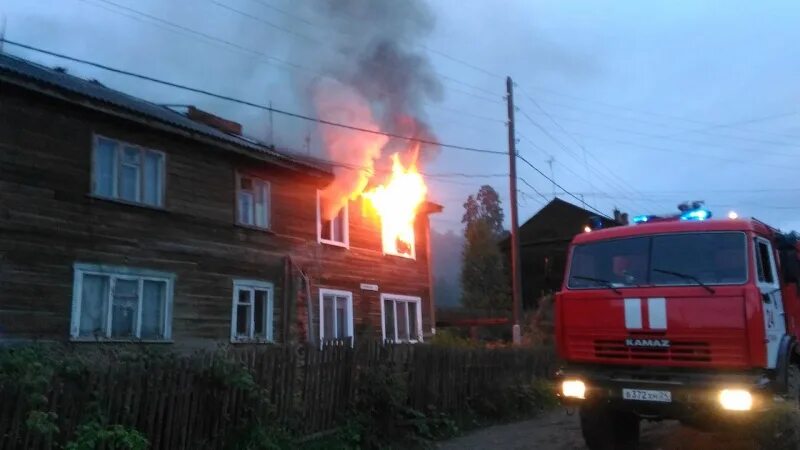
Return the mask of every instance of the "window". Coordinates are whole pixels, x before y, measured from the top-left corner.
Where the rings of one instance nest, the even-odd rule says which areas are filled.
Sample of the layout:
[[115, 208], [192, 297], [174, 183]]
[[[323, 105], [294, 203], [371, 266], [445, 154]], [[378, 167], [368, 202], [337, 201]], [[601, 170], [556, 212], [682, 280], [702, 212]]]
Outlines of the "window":
[[231, 321], [231, 342], [265, 342], [273, 340], [273, 285], [270, 283], [246, 280], [234, 280], [232, 316]]
[[414, 224], [412, 223], [402, 227], [387, 227], [382, 222], [382, 245], [384, 254], [403, 257], [411, 259], [415, 259], [415, 235]]
[[390, 341], [398, 343], [403, 342], [421, 342], [423, 338], [422, 334], [421, 311], [421, 301], [420, 297], [415, 297], [387, 294], [381, 294], [382, 310], [382, 331], [384, 340]]
[[342, 339], [354, 336], [353, 335], [352, 292], [326, 289], [320, 289], [320, 338], [323, 340]]
[[775, 282], [774, 269], [772, 264], [771, 247], [768, 241], [758, 238], [755, 240], [756, 246], [756, 259], [758, 279], [759, 283], [772, 284]]
[[349, 233], [348, 226], [349, 218], [348, 205], [346, 204], [332, 220], [323, 220], [321, 212], [321, 197], [318, 191], [317, 198], [317, 218], [318, 242], [345, 247], [349, 247]]
[[266, 229], [270, 228], [270, 184], [264, 180], [242, 175], [237, 175], [237, 222], [240, 224]]
[[154, 271], [99, 265], [75, 264], [71, 329], [72, 338], [78, 340], [91, 340], [100, 339], [123, 340], [139, 339], [144, 340], [168, 340], [171, 336], [171, 322], [174, 275]]
[[164, 197], [165, 157], [163, 153], [103, 137], [96, 136], [94, 145], [93, 160], [93, 176], [92, 193], [97, 196], [157, 207], [162, 207]]
[[609, 286], [622, 287], [645, 285], [694, 285], [698, 280], [704, 284], [741, 284], [747, 281], [746, 239], [742, 232], [707, 232], [703, 233], [676, 233], [593, 242], [576, 246], [572, 253], [568, 286], [572, 289], [600, 288]]

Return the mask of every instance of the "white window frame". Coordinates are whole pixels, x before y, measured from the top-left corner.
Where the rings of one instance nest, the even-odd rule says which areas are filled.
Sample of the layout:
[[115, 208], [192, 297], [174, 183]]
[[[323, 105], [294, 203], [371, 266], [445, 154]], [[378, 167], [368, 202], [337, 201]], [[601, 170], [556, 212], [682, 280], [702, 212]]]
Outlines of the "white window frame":
[[350, 249], [349, 236], [349, 201], [345, 203], [342, 210], [343, 218], [343, 236], [344, 240], [340, 242], [335, 240], [324, 238], [322, 236], [321, 200], [320, 192], [318, 189], [316, 200], [316, 209], [317, 239], [319, 243], [347, 248]]
[[[73, 267], [74, 271], [72, 309], [70, 332], [70, 338], [74, 341], [95, 341], [99, 339], [110, 341], [121, 341], [128, 342], [132, 340], [144, 342], [171, 342], [174, 291], [175, 275], [170, 273], [128, 267], [97, 264], [75, 263]], [[106, 301], [107, 315], [104, 336], [80, 336], [80, 324], [83, 288], [83, 279], [85, 275], [104, 276], [109, 278], [109, 287]], [[139, 296], [138, 301], [135, 337], [131, 338], [115, 338], [111, 336], [111, 328], [113, 308], [112, 307], [115, 281], [120, 279], [125, 280], [137, 280], [139, 284], [138, 289]], [[143, 295], [143, 281], [165, 282], [166, 286], [164, 310], [162, 327], [164, 331], [163, 339], [140, 339]]]
[[[272, 213], [271, 183], [265, 179], [250, 175], [236, 172], [236, 194], [235, 205], [236, 215], [235, 219], [237, 225], [265, 230], [271, 230]], [[248, 192], [253, 196], [252, 207], [250, 213], [254, 223], [246, 223], [241, 221], [240, 206], [239, 197], [241, 192]], [[265, 204], [263, 205], [266, 216], [266, 222], [264, 226], [258, 225], [256, 217], [257, 191], [256, 187], [259, 183], [264, 191], [264, 200]], [[243, 178], [251, 179], [254, 185], [254, 189], [250, 191], [242, 190], [241, 183]]]
[[[154, 208], [163, 209], [165, 204], [167, 156], [164, 152], [129, 143], [121, 140], [95, 134], [93, 138], [91, 169], [91, 195], [96, 197], [119, 202]], [[115, 144], [115, 148], [112, 178], [112, 191], [111, 196], [100, 194], [97, 190], [96, 156], [101, 139]], [[140, 162], [138, 168], [137, 189], [139, 200], [123, 199], [120, 194], [121, 169], [124, 164], [124, 151], [126, 147], [138, 150]], [[159, 155], [161, 159], [160, 173], [158, 197], [157, 205], [144, 202], [145, 162], [144, 156], [147, 152]]]
[[[338, 290], [334, 289], [320, 288], [319, 293], [319, 337], [321, 342], [325, 339], [332, 339], [324, 336], [324, 299], [326, 295], [331, 295], [337, 297], [346, 297], [347, 301], [346, 314], [348, 322], [346, 328], [347, 337], [351, 338], [354, 342], [354, 327], [353, 304], [353, 293], [350, 291]], [[335, 319], [336, 321], [335, 308], [334, 310], [334, 328], [336, 328]]]
[[[394, 336], [389, 337], [393, 342], [398, 343], [404, 342], [411, 343], [419, 343], [423, 342], [422, 307], [421, 297], [386, 293], [380, 294], [381, 312], [381, 318], [382, 340], [387, 341], [386, 330], [386, 317], [385, 304], [387, 300], [391, 300], [393, 305], [394, 331]], [[407, 341], [400, 341], [397, 335], [398, 331], [397, 322], [397, 307], [398, 303], [408, 304], [409, 303], [416, 303], [417, 335], [419, 339], [410, 339]], [[405, 325], [411, 332], [410, 322]], [[407, 322], [409, 316], [406, 310], [406, 318]]]
[[[265, 343], [274, 342], [274, 331], [273, 327], [274, 315], [274, 283], [252, 280], [236, 279], [233, 283], [232, 311], [231, 316], [231, 333], [230, 338], [232, 343]], [[239, 291], [246, 290], [251, 292], [251, 301], [255, 301], [255, 290], [262, 290], [267, 292], [267, 299], [265, 324], [266, 328], [265, 333], [266, 337], [264, 339], [255, 337], [255, 306], [253, 302], [250, 305], [248, 317], [249, 322], [249, 336], [244, 338], [237, 336], [237, 324], [239, 300]]]

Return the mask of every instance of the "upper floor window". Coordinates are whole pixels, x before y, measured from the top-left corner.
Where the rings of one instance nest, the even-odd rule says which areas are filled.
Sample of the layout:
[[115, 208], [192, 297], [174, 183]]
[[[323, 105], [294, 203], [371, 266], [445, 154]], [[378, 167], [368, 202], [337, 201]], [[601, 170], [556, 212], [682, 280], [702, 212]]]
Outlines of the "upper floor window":
[[266, 181], [253, 177], [237, 174], [237, 222], [240, 224], [266, 229], [270, 229], [270, 184]]
[[251, 341], [264, 342], [273, 341], [273, 287], [271, 283], [247, 280], [235, 280], [234, 287], [231, 334], [231, 342], [247, 342]]
[[169, 340], [171, 335], [171, 321], [174, 278], [172, 274], [132, 268], [85, 264], [75, 264], [71, 329], [71, 338], [91, 340], [100, 339], [125, 340]]
[[92, 194], [102, 197], [114, 199], [157, 207], [163, 207], [164, 201], [165, 157], [164, 153], [100, 136], [96, 136], [94, 141], [92, 181]]
[[347, 204], [339, 210], [338, 214], [332, 220], [323, 220], [321, 212], [321, 197], [318, 191], [317, 198], [317, 220], [318, 242], [345, 247], [349, 247], [349, 213]]

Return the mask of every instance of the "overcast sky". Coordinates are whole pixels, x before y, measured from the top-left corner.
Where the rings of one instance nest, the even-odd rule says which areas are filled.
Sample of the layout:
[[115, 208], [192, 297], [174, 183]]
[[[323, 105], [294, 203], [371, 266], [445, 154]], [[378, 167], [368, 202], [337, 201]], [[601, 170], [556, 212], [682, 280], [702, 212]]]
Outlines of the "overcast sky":
[[[424, 113], [440, 142], [501, 151], [507, 150], [504, 76], [511, 75], [516, 83], [518, 152], [585, 202], [609, 214], [615, 206], [633, 214], [674, 212], [682, 200], [704, 200], [718, 217], [732, 209], [785, 229], [800, 229], [800, 118], [797, 106], [800, 90], [800, 1], [532, 1], [428, 0], [435, 27], [412, 46], [429, 58], [444, 87], [444, 99], [423, 104]], [[301, 113], [314, 114], [298, 95], [297, 82], [324, 55], [326, 35], [317, 28], [315, 1], [305, 0], [4, 0], [0, 5], [8, 39], [124, 69]], [[161, 103], [192, 104], [242, 122], [252, 136], [303, 150], [305, 132], [313, 132], [313, 125], [274, 115], [271, 135], [268, 115], [261, 111], [170, 89], [6, 46], [5, 51], [51, 65], [63, 65], [73, 74], [99, 79], [103, 84]], [[428, 178], [432, 200], [445, 204], [445, 213], [433, 219], [437, 229], [458, 229], [464, 197], [486, 182], [508, 199], [507, 157], [444, 149], [423, 171], [437, 176]], [[523, 222], [555, 193], [565, 200], [580, 203], [520, 162], [520, 217]]]

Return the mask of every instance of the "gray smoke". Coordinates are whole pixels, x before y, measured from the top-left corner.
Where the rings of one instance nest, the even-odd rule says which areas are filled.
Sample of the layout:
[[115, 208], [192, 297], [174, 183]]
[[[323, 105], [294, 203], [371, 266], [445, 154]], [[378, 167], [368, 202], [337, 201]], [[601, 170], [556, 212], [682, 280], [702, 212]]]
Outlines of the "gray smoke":
[[[443, 96], [443, 87], [420, 44], [433, 30], [435, 23], [432, 13], [423, 1], [363, 0], [327, 0], [326, 2], [304, 3], [296, 12], [297, 16], [311, 17], [317, 28], [313, 38], [319, 45], [300, 42], [293, 46], [292, 59], [312, 65], [314, 76], [294, 78], [296, 91], [303, 102], [323, 119], [356, 124], [366, 128], [432, 141], [436, 139], [426, 123], [424, 107], [427, 102], [439, 102]], [[366, 186], [368, 181], [379, 181], [389, 171], [391, 154], [400, 153], [402, 162], [423, 164], [436, 154], [437, 148], [425, 144], [417, 150], [408, 140], [393, 138], [378, 140], [360, 133], [320, 126], [314, 136], [323, 151], [320, 156], [350, 166], [334, 168], [336, 180], [325, 195], [329, 201], [340, 204], [347, 198], [354, 199]], [[338, 209], [334, 206], [325, 211], [328, 217]], [[370, 114], [364, 115], [365, 103]], [[381, 147], [375, 152], [375, 144]], [[365, 168], [356, 171], [352, 167]]]

